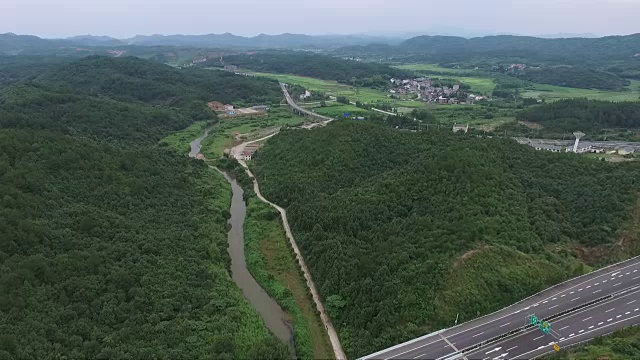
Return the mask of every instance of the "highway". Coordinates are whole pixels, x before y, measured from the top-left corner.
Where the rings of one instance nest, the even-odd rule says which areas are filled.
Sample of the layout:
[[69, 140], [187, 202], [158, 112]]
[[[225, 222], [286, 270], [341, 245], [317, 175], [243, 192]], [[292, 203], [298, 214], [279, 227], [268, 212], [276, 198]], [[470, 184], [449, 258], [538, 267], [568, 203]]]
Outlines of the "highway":
[[[555, 350], [552, 344], [556, 343], [561, 347], [579, 343], [624, 327], [640, 324], [640, 256], [564, 282], [541, 292], [499, 311], [466, 323], [412, 340], [361, 358], [366, 359], [518, 359], [532, 358]], [[530, 315], [547, 320], [551, 325], [551, 334], [546, 334], [537, 327], [530, 325]]]
[[280, 85], [283, 92], [286, 98], [287, 103], [295, 110], [301, 113], [320, 120], [326, 125], [329, 122], [333, 121], [334, 119], [329, 117], [318, 114], [303, 108], [297, 105], [293, 100], [287, 90], [285, 84], [281, 82]]

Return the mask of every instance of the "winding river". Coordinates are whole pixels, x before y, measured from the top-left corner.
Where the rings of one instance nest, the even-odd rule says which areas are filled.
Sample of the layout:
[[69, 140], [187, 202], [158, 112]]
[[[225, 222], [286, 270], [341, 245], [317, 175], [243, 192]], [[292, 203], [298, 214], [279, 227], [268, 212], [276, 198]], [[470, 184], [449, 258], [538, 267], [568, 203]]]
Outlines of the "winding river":
[[[230, 211], [231, 216], [228, 222], [230, 229], [228, 233], [228, 250], [231, 260], [232, 279], [241, 289], [245, 297], [260, 315], [271, 332], [290, 346], [295, 355], [293, 327], [288, 320], [288, 316], [283, 310], [256, 281], [247, 268], [244, 250], [244, 224], [246, 216], [246, 204], [243, 197], [244, 192], [236, 180], [228, 174], [223, 172], [224, 177], [231, 185], [233, 194]], [[205, 130], [205, 134], [191, 142], [191, 151], [189, 156], [195, 158], [199, 153], [201, 146], [201, 142], [208, 134], [208, 130]]]

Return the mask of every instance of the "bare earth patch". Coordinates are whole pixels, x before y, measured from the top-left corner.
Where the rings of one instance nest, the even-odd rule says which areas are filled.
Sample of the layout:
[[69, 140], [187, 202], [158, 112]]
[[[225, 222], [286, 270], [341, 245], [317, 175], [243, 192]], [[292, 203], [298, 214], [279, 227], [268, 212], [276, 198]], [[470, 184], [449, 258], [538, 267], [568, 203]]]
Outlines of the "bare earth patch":
[[529, 128], [534, 129], [542, 129], [543, 127], [543, 126], [537, 123], [526, 121], [518, 121], [518, 123]]

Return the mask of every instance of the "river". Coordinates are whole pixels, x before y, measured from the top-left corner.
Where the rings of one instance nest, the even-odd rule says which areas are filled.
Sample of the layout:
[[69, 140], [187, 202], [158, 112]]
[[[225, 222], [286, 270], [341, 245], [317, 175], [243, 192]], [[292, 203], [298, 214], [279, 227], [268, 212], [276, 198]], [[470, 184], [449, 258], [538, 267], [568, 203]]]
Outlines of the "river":
[[[227, 173], [223, 172], [224, 177], [231, 185], [233, 194], [230, 211], [231, 216], [228, 222], [230, 229], [228, 233], [228, 250], [231, 260], [231, 266], [232, 278], [242, 291], [245, 297], [262, 318], [269, 329], [274, 335], [289, 345], [295, 355], [294, 330], [288, 319], [288, 315], [282, 309], [255, 280], [247, 268], [244, 250], [244, 225], [246, 217], [246, 204], [243, 197], [244, 192], [236, 180]], [[201, 146], [201, 142], [208, 134], [208, 130], [205, 130], [205, 134], [192, 142], [189, 156], [195, 158], [199, 153]]]

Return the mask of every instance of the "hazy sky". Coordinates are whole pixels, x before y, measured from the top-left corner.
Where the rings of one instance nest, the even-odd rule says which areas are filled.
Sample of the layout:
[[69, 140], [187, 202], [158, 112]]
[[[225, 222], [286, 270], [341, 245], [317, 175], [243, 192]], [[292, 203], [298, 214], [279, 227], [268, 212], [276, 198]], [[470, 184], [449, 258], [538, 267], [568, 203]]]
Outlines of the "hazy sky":
[[180, 33], [197, 34], [229, 32], [240, 35], [273, 34], [286, 32], [313, 34], [339, 34], [396, 31], [453, 33], [457, 28], [460, 32], [491, 33], [546, 34], [561, 33], [592, 33], [598, 35], [640, 33], [640, 0], [456, 0], [452, 1], [430, 0], [170, 0], [0, 0], [0, 33], [10, 32], [48, 37], [60, 37], [82, 34], [107, 35], [118, 37], [127, 37], [139, 34], [171, 34]]

